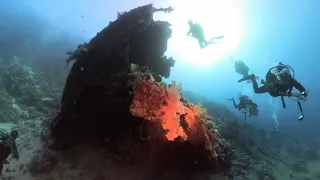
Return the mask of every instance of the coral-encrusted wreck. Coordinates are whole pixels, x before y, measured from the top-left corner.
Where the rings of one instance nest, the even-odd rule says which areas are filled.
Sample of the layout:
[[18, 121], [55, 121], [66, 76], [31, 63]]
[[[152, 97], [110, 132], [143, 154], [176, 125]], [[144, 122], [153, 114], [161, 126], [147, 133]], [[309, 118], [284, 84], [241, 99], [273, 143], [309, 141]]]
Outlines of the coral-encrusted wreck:
[[[86, 50], [78, 57], [73, 65], [67, 80], [63, 94], [61, 111], [51, 124], [51, 135], [53, 142], [51, 147], [56, 150], [68, 149], [78, 144], [88, 142], [98, 142], [119, 153], [126, 154], [139, 144], [139, 148], [148, 149], [151, 161], [159, 168], [176, 169], [182, 168], [186, 170], [196, 167], [215, 167], [216, 172], [226, 168], [228, 164], [222, 157], [223, 150], [217, 132], [203, 109], [197, 106], [183, 102], [176, 85], [168, 86], [161, 82], [161, 78], [154, 78], [160, 76], [169, 77], [171, 68], [174, 64], [174, 60], [164, 56], [167, 46], [167, 42], [172, 33], [169, 22], [153, 21], [153, 13], [157, 11], [170, 12], [173, 8], [157, 9], [150, 4], [132, 10], [119, 15], [117, 20], [112, 22], [86, 45]], [[132, 64], [146, 67], [151, 71], [135, 73], [130, 70]]]

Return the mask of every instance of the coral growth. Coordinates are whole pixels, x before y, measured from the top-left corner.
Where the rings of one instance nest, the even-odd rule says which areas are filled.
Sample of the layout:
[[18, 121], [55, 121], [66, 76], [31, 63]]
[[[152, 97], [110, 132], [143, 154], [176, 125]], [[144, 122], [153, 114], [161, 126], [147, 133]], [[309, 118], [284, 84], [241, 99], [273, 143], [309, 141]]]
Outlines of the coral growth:
[[180, 115], [185, 114], [185, 107], [181, 101], [180, 103], [180, 97], [176, 89], [177, 88], [175, 84], [168, 87], [157, 84], [151, 75], [137, 77], [135, 91], [134, 95], [134, 99], [130, 107], [130, 111], [134, 116], [149, 120], [156, 122], [160, 122], [164, 130], [167, 130], [166, 136], [168, 140], [173, 140], [179, 136], [186, 140], [187, 137], [183, 129], [180, 125]]
[[168, 85], [156, 82], [151, 74], [145, 74], [143, 75], [138, 75], [135, 84], [134, 96], [133, 101], [130, 107], [130, 111], [133, 115], [153, 122], [157, 124], [160, 124], [165, 131], [164, 135], [169, 141], [173, 141], [179, 138], [184, 141], [188, 141], [194, 144], [201, 144], [205, 146], [205, 148], [211, 152], [213, 157], [218, 157], [215, 150], [218, 146], [218, 137], [214, 130], [209, 128], [208, 124], [213, 125], [207, 119], [206, 110], [203, 109], [201, 105], [194, 105], [181, 102], [181, 97], [179, 93], [180, 89], [175, 83]]
[[59, 105], [60, 93], [61, 95], [60, 89], [56, 88], [56, 83], [50, 82], [48, 78], [45, 78], [45, 75], [43, 75], [43, 72], [38, 72], [26, 65], [22, 63], [23, 59], [20, 58], [15, 56], [8, 59], [0, 59], [0, 84], [1, 88], [9, 94], [7, 95], [13, 96], [19, 103], [30, 106], [40, 106], [47, 105], [51, 103]]
[[14, 99], [4, 90], [0, 90], [0, 123], [7, 122], [16, 122], [19, 117], [19, 113], [13, 105], [12, 99]]
[[26, 118], [30, 118], [31, 114], [25, 109], [30, 109], [30, 106], [38, 108], [44, 110], [52, 110], [52, 108], [59, 108], [60, 103], [59, 102], [61, 93], [59, 88], [57, 88], [56, 83], [49, 83], [42, 73], [39, 72], [26, 65], [21, 58], [15, 56], [8, 59], [0, 59], [0, 88], [1, 86], [0, 95], [0, 123], [6, 122], [9, 123], [17, 123], [21, 119], [25, 120]]

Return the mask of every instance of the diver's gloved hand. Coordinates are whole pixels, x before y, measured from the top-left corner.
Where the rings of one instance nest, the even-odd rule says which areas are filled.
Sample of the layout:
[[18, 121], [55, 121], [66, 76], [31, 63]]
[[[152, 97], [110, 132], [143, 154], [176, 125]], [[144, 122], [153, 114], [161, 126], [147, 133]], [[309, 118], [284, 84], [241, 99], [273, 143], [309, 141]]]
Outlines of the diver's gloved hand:
[[307, 94], [307, 92], [301, 92], [303, 93], [297, 92], [292, 92], [290, 96], [295, 97], [299, 100], [303, 102], [307, 101], [306, 100]]
[[300, 94], [306, 98], [308, 94], [307, 91], [305, 91]]
[[304, 102], [306, 102], [307, 95], [308, 95], [306, 91], [302, 92], [299, 98], [299, 100], [300, 100]]
[[306, 102], [306, 97], [302, 95], [301, 95], [298, 99], [303, 102]]

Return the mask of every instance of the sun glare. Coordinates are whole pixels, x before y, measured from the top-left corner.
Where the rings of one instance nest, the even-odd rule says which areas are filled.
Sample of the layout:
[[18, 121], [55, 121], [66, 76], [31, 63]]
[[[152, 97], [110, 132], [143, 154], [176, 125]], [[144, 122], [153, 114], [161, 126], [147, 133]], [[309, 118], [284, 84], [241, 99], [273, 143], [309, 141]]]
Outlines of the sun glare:
[[[167, 15], [167, 19], [172, 25], [171, 27], [173, 31], [172, 36], [168, 42], [168, 49], [167, 54], [174, 57], [177, 61], [181, 61], [195, 65], [205, 66], [210, 65], [223, 58], [223, 56], [227, 55], [238, 47], [243, 37], [242, 15], [239, 1], [235, 0], [172, 0], [172, 6], [176, 8], [173, 12]], [[212, 44], [201, 50], [196, 39], [186, 35], [189, 29], [188, 22], [190, 18], [196, 23], [200, 23], [204, 28], [206, 39], [209, 39], [215, 36], [224, 35], [224, 39], [217, 40], [217, 44]]]

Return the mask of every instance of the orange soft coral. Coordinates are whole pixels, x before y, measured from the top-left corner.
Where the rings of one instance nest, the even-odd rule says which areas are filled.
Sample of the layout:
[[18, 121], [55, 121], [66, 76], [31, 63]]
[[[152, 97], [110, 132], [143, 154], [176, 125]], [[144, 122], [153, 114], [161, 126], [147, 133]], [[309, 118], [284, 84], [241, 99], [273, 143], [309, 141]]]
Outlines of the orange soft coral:
[[[204, 144], [207, 150], [214, 152], [217, 145], [217, 141], [218, 139], [215, 133], [209, 130], [207, 126], [207, 121], [205, 120], [206, 110], [200, 105], [194, 105], [190, 104], [186, 106], [180, 101], [181, 97], [178, 91], [176, 84], [172, 84], [168, 86], [156, 82], [150, 74], [137, 77], [136, 81], [133, 101], [130, 108], [132, 115], [161, 124], [162, 128], [166, 131], [166, 138], [171, 141], [179, 137], [192, 143], [197, 144]], [[184, 115], [184, 119], [187, 124], [187, 127], [182, 128], [180, 121], [180, 115]]]
[[155, 82], [151, 75], [146, 76], [139, 76], [136, 81], [136, 86], [134, 94], [134, 98], [130, 108], [131, 113], [135, 116], [148, 120], [160, 123], [167, 132], [166, 136], [168, 140], [173, 140], [178, 137], [187, 138], [180, 124], [179, 114], [184, 114], [184, 106], [180, 100], [180, 96], [177, 92], [175, 84], [168, 87]]

